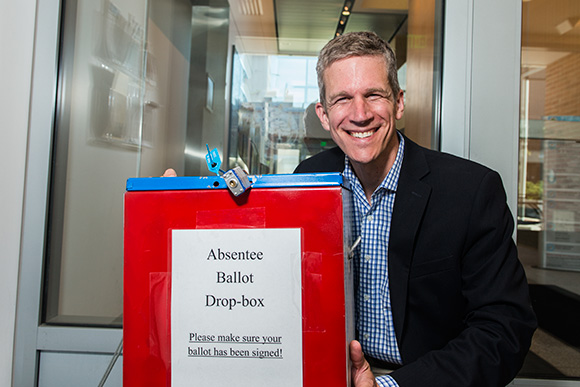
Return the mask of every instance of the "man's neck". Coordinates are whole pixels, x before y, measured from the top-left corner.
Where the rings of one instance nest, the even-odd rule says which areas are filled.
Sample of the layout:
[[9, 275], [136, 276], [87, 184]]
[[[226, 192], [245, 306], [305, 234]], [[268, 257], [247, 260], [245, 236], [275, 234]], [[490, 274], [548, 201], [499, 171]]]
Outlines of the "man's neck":
[[368, 202], [371, 203], [371, 197], [374, 192], [381, 184], [394, 164], [399, 148], [399, 140], [397, 135], [394, 140], [395, 140], [393, 145], [386, 154], [384, 158], [375, 160], [374, 162], [366, 164], [361, 164], [351, 161], [351, 165], [364, 190]]
[[388, 169], [386, 173], [378, 168], [371, 168], [367, 165], [363, 166], [353, 164], [352, 167], [362, 186], [366, 197], [368, 202], [371, 203], [371, 199], [372, 195], [377, 188], [382, 182], [387, 175]]

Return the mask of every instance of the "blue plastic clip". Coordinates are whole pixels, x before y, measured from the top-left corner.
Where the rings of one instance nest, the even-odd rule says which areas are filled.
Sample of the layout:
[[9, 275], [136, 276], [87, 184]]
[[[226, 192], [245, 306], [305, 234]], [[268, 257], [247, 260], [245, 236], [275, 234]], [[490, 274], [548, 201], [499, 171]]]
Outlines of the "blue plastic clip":
[[210, 152], [208, 144], [206, 144], [207, 152], [208, 152], [206, 156], [205, 155], [207, 165], [209, 170], [214, 173], [218, 176], [220, 176], [221, 159], [218, 152], [217, 148], [212, 149]]

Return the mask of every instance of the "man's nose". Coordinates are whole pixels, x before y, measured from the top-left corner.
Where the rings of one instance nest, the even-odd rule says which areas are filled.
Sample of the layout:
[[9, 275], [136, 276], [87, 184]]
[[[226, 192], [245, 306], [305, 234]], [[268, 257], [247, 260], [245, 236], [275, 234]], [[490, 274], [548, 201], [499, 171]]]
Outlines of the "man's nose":
[[370, 107], [366, 98], [360, 96], [356, 96], [358, 97], [353, 98], [353, 102], [351, 106], [351, 121], [358, 123], [363, 124], [372, 119], [372, 113]]

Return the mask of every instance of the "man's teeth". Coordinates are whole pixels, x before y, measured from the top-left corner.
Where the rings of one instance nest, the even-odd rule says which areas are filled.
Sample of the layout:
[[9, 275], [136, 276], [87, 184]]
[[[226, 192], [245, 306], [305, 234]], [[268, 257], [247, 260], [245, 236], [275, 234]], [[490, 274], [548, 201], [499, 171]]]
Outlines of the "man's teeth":
[[365, 138], [370, 136], [375, 132], [372, 130], [364, 132], [350, 132], [350, 135], [357, 138]]

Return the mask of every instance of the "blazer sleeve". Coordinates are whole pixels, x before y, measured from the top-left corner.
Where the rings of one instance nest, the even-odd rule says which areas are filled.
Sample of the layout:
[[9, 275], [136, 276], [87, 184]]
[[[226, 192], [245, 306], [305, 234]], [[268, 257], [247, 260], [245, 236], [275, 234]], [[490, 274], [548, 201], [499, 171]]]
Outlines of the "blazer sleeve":
[[[460, 332], [442, 347], [427, 352], [390, 374], [402, 386], [504, 386], [512, 380], [520, 369], [527, 354], [536, 325], [536, 320], [529, 299], [528, 286], [523, 269], [517, 257], [517, 250], [512, 238], [514, 223], [506, 202], [506, 198], [499, 174], [490, 170], [482, 179], [474, 197], [472, 208], [467, 211], [468, 216], [465, 242], [460, 259], [461, 292], [464, 303], [464, 319]], [[425, 329], [429, 329], [429, 321], [421, 321]]]

